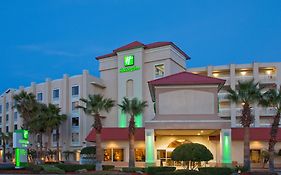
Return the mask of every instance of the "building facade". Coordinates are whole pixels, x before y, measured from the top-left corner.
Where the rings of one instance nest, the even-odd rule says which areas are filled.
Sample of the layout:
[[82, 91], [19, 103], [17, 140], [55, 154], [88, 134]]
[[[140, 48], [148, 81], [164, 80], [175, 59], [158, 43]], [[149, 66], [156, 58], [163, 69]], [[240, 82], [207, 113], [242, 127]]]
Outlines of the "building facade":
[[[213, 163], [230, 163], [234, 162], [243, 163], [243, 131], [239, 123], [239, 118], [241, 114], [241, 105], [228, 102], [226, 98], [226, 88], [235, 88], [238, 80], [247, 80], [252, 78], [266, 89], [280, 87], [281, 81], [281, 63], [258, 63], [238, 65], [213, 66], [186, 69], [186, 62], [191, 58], [172, 42], [157, 42], [149, 44], [144, 44], [136, 41], [116, 49], [108, 54], [96, 57], [99, 63], [100, 78], [96, 78], [85, 71], [80, 75], [71, 77], [64, 75], [62, 79], [54, 80], [47, 79], [46, 82], [38, 84], [32, 83], [30, 87], [21, 87], [16, 90], [10, 89], [3, 93], [0, 100], [1, 131], [6, 132], [19, 128], [22, 122], [20, 117], [16, 110], [12, 108], [14, 102], [12, 96], [23, 90], [34, 93], [39, 101], [47, 104], [52, 103], [57, 105], [61, 108], [63, 113], [68, 115], [68, 119], [61, 127], [62, 134], [60, 142], [62, 151], [70, 150], [78, 152], [74, 159], [79, 160], [79, 151], [83, 146], [92, 145], [95, 140], [95, 134], [92, 128], [93, 119], [85, 115], [82, 110], [75, 108], [81, 97], [86, 98], [90, 94], [101, 94], [114, 100], [120, 105], [124, 96], [130, 98], [135, 97], [147, 101], [148, 105], [143, 114], [136, 117], [136, 139], [135, 148], [137, 165], [142, 166], [146, 164], [180, 165], [182, 163], [171, 161], [171, 153], [174, 148], [183, 143], [195, 142], [203, 144], [210, 149], [214, 156]], [[121, 166], [127, 165], [129, 159], [128, 132], [127, 128], [129, 117], [121, 111], [116, 105], [109, 113], [104, 113], [102, 136], [104, 152], [104, 163], [115, 164]], [[270, 108], [262, 108], [255, 104], [253, 110], [255, 121], [252, 129], [251, 146], [251, 158], [253, 162], [261, 162], [261, 151], [267, 147], [267, 140], [269, 136], [269, 128], [275, 111]], [[57, 141], [53, 139], [53, 146]], [[278, 142], [277, 148], [281, 147]]]

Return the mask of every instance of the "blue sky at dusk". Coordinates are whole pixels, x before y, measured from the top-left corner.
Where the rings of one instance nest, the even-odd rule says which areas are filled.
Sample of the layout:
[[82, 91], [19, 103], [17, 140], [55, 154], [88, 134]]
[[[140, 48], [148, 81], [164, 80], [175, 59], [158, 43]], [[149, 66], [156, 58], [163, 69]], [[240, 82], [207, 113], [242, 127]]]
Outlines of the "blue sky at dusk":
[[188, 54], [192, 58], [188, 63], [189, 67], [212, 65], [220, 65], [233, 63], [272, 62], [281, 61], [281, 0], [164, 0], [53, 0], [44, 1], [18, 0], [0, 1], [0, 58], [1, 62], [0, 87], [1, 93], [8, 88], [17, 88], [21, 85], [29, 86], [32, 81], [39, 83], [45, 81], [46, 76], [54, 79], [61, 78], [63, 74], [73, 75], [82, 73], [82, 69], [88, 69], [91, 74], [98, 76], [98, 63], [94, 57], [111, 52], [115, 48], [136, 40], [145, 43], [160, 41], [172, 41]]

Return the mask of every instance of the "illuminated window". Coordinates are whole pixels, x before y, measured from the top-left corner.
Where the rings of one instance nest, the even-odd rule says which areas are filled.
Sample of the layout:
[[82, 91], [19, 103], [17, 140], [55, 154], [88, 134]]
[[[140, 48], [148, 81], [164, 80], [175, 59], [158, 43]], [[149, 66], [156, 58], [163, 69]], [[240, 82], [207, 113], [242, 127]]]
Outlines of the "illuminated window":
[[79, 101], [76, 101], [72, 102], [72, 111], [76, 111], [77, 113], [78, 109], [79, 108], [75, 108], [79, 105]]
[[166, 150], [157, 150], [157, 160], [161, 159], [165, 159], [166, 157]]
[[164, 64], [157, 64], [159, 65], [155, 65], [155, 78], [160, 78], [164, 76]]
[[112, 161], [112, 149], [104, 149], [104, 161]]
[[72, 133], [72, 143], [78, 143], [79, 141], [79, 133]]
[[53, 100], [58, 100], [59, 98], [59, 89], [54, 89], [53, 92]]
[[138, 162], [145, 162], [145, 149], [135, 149], [135, 161]]
[[79, 94], [79, 86], [73, 86], [72, 89], [72, 96], [78, 96]]
[[124, 159], [124, 149], [113, 149], [113, 161], [123, 161]]
[[79, 126], [79, 117], [73, 117], [72, 120], [72, 127], [76, 127]]
[[41, 101], [39, 102], [43, 101], [43, 94], [44, 93], [41, 92], [37, 93], [37, 101]]

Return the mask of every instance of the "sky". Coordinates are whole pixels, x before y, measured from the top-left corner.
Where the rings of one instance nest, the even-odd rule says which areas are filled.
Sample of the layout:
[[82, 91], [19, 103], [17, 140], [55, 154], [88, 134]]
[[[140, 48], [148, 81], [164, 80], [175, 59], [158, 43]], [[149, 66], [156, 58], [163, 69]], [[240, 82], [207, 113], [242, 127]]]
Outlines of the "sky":
[[83, 69], [88, 69], [94, 76], [99, 76], [98, 63], [94, 57], [108, 53], [114, 49], [133, 41], [139, 41], [145, 44], [158, 41], [172, 41], [192, 58], [187, 63], [187, 67], [194, 67], [212, 65], [236, 64], [258, 62], [281, 62], [281, 0], [275, 0], [49, 0], [45, 1], [31, 0], [9, 0], [0, 2], [0, 94], [9, 88], [17, 88], [21, 86], [29, 86], [31, 82], [44, 82], [46, 78], [57, 79], [66, 74], [72, 75], [81, 74]]

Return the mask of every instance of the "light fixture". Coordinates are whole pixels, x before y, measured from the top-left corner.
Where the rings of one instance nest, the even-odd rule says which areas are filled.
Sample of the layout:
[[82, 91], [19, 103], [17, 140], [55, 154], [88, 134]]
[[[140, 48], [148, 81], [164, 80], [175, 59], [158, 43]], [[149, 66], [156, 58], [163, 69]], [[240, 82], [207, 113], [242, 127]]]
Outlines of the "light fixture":
[[240, 72], [242, 76], [245, 76], [247, 72], [246, 71], [242, 71]]
[[200, 133], [199, 133], [196, 135], [200, 135]]
[[243, 102], [240, 104], [243, 106], [246, 104]]
[[204, 131], [202, 130], [199, 132], [204, 133]]
[[271, 75], [272, 71], [271, 70], [267, 70], [266, 73], [267, 75]]
[[182, 143], [186, 140], [182, 139], [178, 139], [177, 141], [181, 143]]
[[219, 75], [219, 73], [215, 72], [217, 73], [213, 73], [214, 78], [215, 77], [218, 77]]

